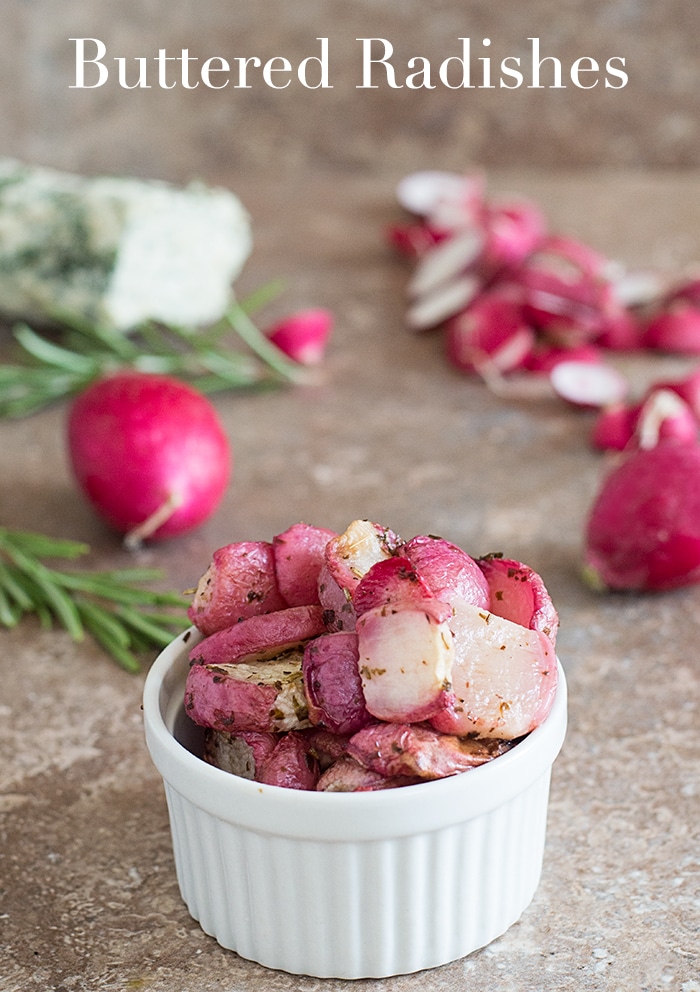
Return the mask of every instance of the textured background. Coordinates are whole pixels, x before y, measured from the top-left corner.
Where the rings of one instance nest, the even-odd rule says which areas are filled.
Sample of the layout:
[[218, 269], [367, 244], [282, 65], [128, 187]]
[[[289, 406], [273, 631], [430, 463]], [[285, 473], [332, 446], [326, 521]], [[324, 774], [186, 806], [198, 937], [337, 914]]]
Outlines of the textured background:
[[[306, 0], [292, 4], [282, 0], [127, 0], [116, 3], [88, 0], [3, 0], [3, 29], [0, 35], [0, 118], [4, 153], [82, 171], [119, 171], [184, 180], [194, 174], [209, 177], [240, 170], [304, 175], [317, 168], [370, 173], [436, 163], [458, 170], [468, 165], [550, 167], [691, 167], [700, 164], [698, 57], [700, 7], [692, 0], [537, 0], [528, 3], [442, 0]], [[411, 90], [359, 90], [360, 54], [356, 37], [384, 37], [394, 44], [397, 67], [416, 54], [438, 62], [460, 51], [459, 37], [471, 37], [475, 57], [486, 52], [480, 41], [490, 36], [493, 64], [508, 55], [526, 57], [529, 36], [540, 37], [542, 53], [558, 57], [566, 69], [577, 57], [592, 57], [602, 64], [612, 56], [625, 58], [630, 83], [623, 89], [567, 89]], [[332, 89], [313, 91], [294, 86], [276, 92], [261, 84], [249, 90], [123, 90], [111, 81], [101, 89], [72, 90], [74, 53], [69, 37], [98, 37], [107, 45], [108, 57], [154, 56], [160, 47], [175, 55], [186, 47], [195, 57], [284, 56], [294, 63], [318, 50], [317, 37], [329, 37]]]

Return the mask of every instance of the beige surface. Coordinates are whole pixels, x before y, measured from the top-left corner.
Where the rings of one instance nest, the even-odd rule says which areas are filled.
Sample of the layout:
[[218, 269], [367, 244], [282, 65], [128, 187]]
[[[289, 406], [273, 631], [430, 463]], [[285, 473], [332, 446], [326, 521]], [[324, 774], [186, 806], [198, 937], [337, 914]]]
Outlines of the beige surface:
[[[236, 538], [268, 538], [299, 518], [339, 529], [357, 515], [382, 521], [403, 533], [439, 532], [475, 553], [503, 550], [541, 570], [559, 607], [562, 624], [559, 648], [570, 686], [570, 732], [553, 776], [547, 850], [541, 887], [521, 921], [491, 947], [452, 965], [419, 976], [356, 983], [359, 989], [504, 992], [614, 989], [695, 992], [700, 988], [700, 840], [698, 811], [699, 601], [697, 588], [659, 597], [596, 597], [577, 577], [582, 523], [604, 463], [587, 445], [589, 418], [556, 402], [508, 403], [446, 369], [436, 336], [412, 337], [401, 324], [407, 268], [382, 245], [382, 227], [398, 215], [392, 200], [393, 182], [343, 181], [317, 179], [302, 189], [242, 180], [235, 185], [252, 211], [258, 244], [245, 275], [250, 286], [274, 274], [289, 277], [284, 304], [330, 304], [338, 321], [322, 384], [309, 388], [216, 400], [237, 453], [235, 477], [221, 512], [198, 533], [143, 554], [143, 561], [163, 568], [176, 589], [193, 585], [214, 547]], [[3, 992], [142, 989], [154, 992], [267, 992], [350, 988], [351, 983], [299, 979], [265, 970], [221, 949], [190, 920], [176, 889], [164, 797], [142, 741], [140, 705], [142, 678], [120, 673], [92, 644], [72, 645], [65, 635], [42, 633], [29, 622], [13, 633], [1, 633], [0, 748], [0, 927], [0, 987]], [[603, 173], [575, 176], [492, 175], [492, 189], [515, 188], [543, 199], [555, 227], [580, 233], [625, 262], [677, 264], [699, 257], [700, 179]], [[63, 407], [27, 420], [0, 424], [2, 523], [92, 542], [95, 563], [123, 564], [127, 556], [74, 493], [62, 448]], [[684, 363], [635, 357], [623, 362], [637, 386]]]

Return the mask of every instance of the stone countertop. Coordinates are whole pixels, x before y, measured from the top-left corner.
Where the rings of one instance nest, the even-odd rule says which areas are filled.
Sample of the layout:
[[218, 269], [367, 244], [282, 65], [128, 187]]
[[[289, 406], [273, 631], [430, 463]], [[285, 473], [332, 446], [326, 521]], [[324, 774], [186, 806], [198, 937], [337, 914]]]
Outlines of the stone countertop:
[[[583, 522], [605, 463], [588, 445], [590, 416], [551, 399], [507, 400], [447, 368], [437, 335], [414, 336], [402, 325], [408, 269], [383, 243], [383, 227], [397, 216], [391, 174], [375, 181], [319, 176], [297, 186], [221, 178], [240, 193], [252, 213], [256, 246], [242, 282], [252, 286], [278, 275], [288, 280], [279, 306], [323, 305], [333, 308], [338, 323], [321, 380], [312, 386], [257, 394], [219, 396], [216, 400], [237, 458], [234, 478], [221, 511], [197, 533], [139, 553], [139, 563], [163, 568], [170, 588], [193, 586], [215, 547], [236, 539], [268, 539], [298, 519], [341, 530], [353, 517], [375, 518], [403, 534], [440, 533], [475, 554], [501, 550], [541, 571], [561, 614], [558, 648], [569, 682], [571, 727], [554, 770], [542, 885], [520, 921], [490, 947], [438, 970], [379, 981], [319, 981], [266, 970], [222, 949], [191, 920], [177, 890], [163, 790], [143, 743], [140, 704], [143, 677], [124, 674], [91, 643], [73, 644], [65, 633], [45, 633], [31, 622], [1, 634], [0, 753], [0, 988], [5, 991], [275, 992], [381, 988], [390, 992], [584, 990], [700, 990], [700, 818], [699, 814], [700, 592], [693, 588], [662, 596], [598, 596], [583, 586], [578, 573]], [[625, 263], [674, 269], [700, 258], [700, 176], [638, 173], [512, 174], [488, 176], [492, 191], [511, 189], [539, 198], [556, 230], [576, 234]], [[87, 541], [93, 546], [90, 564], [113, 567], [131, 560], [80, 499], [71, 482], [63, 447], [64, 406], [26, 420], [0, 423], [1, 523]], [[678, 360], [634, 355], [616, 358], [637, 389], [688, 364]]]

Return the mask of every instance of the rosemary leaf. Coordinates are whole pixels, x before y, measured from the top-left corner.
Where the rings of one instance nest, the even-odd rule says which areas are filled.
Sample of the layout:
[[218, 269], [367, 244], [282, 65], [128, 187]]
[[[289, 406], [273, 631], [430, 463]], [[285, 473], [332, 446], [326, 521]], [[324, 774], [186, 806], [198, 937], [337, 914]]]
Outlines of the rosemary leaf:
[[6, 627], [11, 628], [17, 625], [23, 614], [23, 611], [16, 602], [12, 602], [6, 592], [4, 587], [0, 584], [0, 624]]
[[56, 539], [39, 533], [22, 531], [13, 531], [0, 527], [0, 548], [5, 545], [24, 551], [31, 555], [42, 558], [54, 558], [75, 559], [86, 555], [90, 550], [87, 544], [70, 540]]
[[71, 560], [89, 553], [89, 547], [81, 542], [59, 540], [40, 534], [0, 528], [0, 626], [15, 627], [24, 615], [34, 614], [46, 630], [58, 623], [78, 642], [88, 632], [122, 668], [134, 672], [139, 669], [138, 655], [149, 649], [160, 649], [187, 626], [187, 598], [179, 593], [148, 588], [145, 583], [158, 580], [162, 574], [155, 569], [131, 568], [96, 571], [64, 570], [43, 560]]
[[94, 360], [56, 344], [35, 332], [25, 324], [20, 324], [14, 328], [14, 337], [25, 351], [45, 364], [57, 367], [74, 374], [86, 376], [94, 376], [99, 370]]
[[149, 320], [126, 335], [97, 323], [93, 324], [55, 313], [57, 328], [50, 338], [22, 323], [13, 330], [20, 353], [15, 363], [0, 363], [0, 418], [18, 418], [30, 415], [57, 401], [74, 396], [99, 377], [128, 367], [178, 377], [206, 393], [276, 386], [286, 382], [295, 384], [309, 382], [308, 370], [287, 358], [256, 326], [251, 316], [253, 310], [269, 301], [278, 291], [278, 284], [271, 283], [248, 296], [243, 302], [233, 301], [226, 315], [209, 328], [200, 328], [164, 325]]
[[[158, 622], [158, 618], [151, 614], [142, 613], [128, 607], [122, 606], [115, 610], [116, 616], [131, 630], [146, 636], [150, 642], [165, 647], [173, 638], [173, 632], [163, 628]], [[189, 625], [185, 615], [180, 629], [184, 630]]]
[[21, 612], [31, 611], [32, 607], [32, 600], [23, 586], [15, 574], [17, 570], [0, 560], [0, 588], [4, 590], [5, 594], [17, 605]]
[[80, 606], [80, 612], [86, 628], [95, 639], [120, 666], [132, 673], [137, 673], [140, 667], [138, 659], [130, 649], [131, 642], [129, 638], [125, 639], [119, 635], [123, 628], [119, 624], [115, 624], [112, 617], [102, 608], [92, 603], [82, 602]]

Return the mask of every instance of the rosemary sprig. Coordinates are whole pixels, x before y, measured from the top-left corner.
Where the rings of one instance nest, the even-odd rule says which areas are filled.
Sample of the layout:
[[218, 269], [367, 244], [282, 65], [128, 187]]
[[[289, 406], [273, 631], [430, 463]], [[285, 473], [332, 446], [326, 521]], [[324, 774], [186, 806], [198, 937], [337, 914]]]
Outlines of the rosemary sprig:
[[140, 669], [138, 654], [163, 647], [189, 624], [186, 617], [187, 599], [181, 594], [149, 590], [143, 586], [160, 578], [160, 572], [151, 569], [129, 568], [106, 571], [74, 571], [48, 565], [45, 560], [75, 560], [87, 554], [90, 548], [83, 543], [56, 539], [32, 532], [16, 531], [0, 527], [0, 627], [13, 628], [27, 615], [35, 614], [44, 628], [51, 629], [56, 623], [65, 629], [75, 641], [82, 641], [88, 632], [117, 663], [131, 673]]
[[243, 302], [233, 302], [224, 317], [210, 328], [181, 327], [147, 323], [128, 335], [97, 325], [81, 323], [57, 314], [58, 333], [50, 337], [22, 323], [13, 328], [14, 338], [19, 350], [18, 361], [0, 364], [0, 418], [21, 418], [37, 412], [53, 402], [74, 396], [97, 378], [125, 367], [175, 376], [189, 382], [202, 392], [249, 389], [305, 381], [308, 373], [271, 344], [251, 318], [251, 312], [266, 302], [277, 290], [271, 286], [257, 291]]

